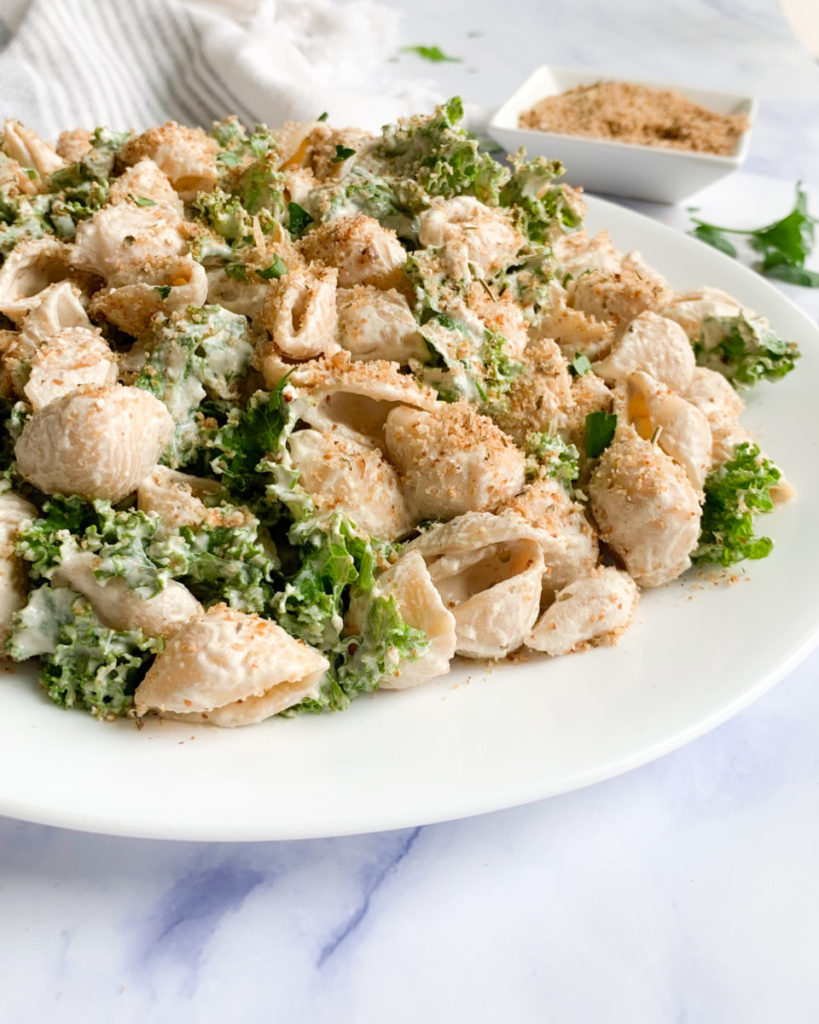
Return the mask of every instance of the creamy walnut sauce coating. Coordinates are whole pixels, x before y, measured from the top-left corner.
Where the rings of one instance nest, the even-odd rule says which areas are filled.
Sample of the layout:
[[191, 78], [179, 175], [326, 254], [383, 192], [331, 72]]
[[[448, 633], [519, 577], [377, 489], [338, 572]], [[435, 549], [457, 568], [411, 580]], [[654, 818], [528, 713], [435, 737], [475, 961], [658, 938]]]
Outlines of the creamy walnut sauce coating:
[[641, 589], [667, 584], [697, 562], [723, 565], [768, 554], [772, 542], [754, 534], [753, 515], [790, 496], [789, 485], [739, 422], [744, 403], [735, 387], [788, 373], [799, 353], [754, 312], [710, 287], [680, 294], [636, 253], [619, 253], [606, 233], [587, 235], [581, 195], [558, 182], [561, 166], [547, 160], [494, 162], [460, 126], [460, 101], [452, 100], [430, 117], [410, 118], [375, 135], [318, 121], [249, 131], [230, 118], [205, 131], [169, 123], [138, 134], [79, 130], [63, 133], [55, 147], [13, 120], [5, 122], [0, 159], [0, 511], [0, 637], [12, 659], [40, 658], [42, 687], [54, 702], [105, 717], [154, 715], [226, 726], [256, 723], [274, 714], [344, 709], [362, 692], [412, 687], [448, 673], [453, 657], [499, 659], [525, 648], [553, 657], [616, 641], [634, 617]]

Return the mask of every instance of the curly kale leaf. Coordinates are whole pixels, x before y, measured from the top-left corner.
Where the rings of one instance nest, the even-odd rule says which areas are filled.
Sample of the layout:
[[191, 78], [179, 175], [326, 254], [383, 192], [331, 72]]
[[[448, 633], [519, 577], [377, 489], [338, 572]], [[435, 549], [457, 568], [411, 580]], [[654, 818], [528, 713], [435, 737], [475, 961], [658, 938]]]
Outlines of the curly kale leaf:
[[52, 197], [46, 194], [12, 196], [0, 189], [0, 256], [4, 257], [21, 241], [41, 238], [48, 234], [54, 234], [54, 228], [49, 218], [49, 213]]
[[49, 180], [50, 202], [48, 216], [54, 231], [60, 238], [73, 238], [78, 222], [89, 218], [104, 205], [108, 197], [110, 182], [117, 154], [129, 137], [128, 133], [116, 133], [105, 127], [98, 127], [92, 135], [89, 149], [74, 163], [53, 173]]
[[534, 247], [547, 245], [554, 225], [558, 225], [560, 229], [570, 229], [578, 226], [582, 219], [567, 201], [566, 193], [562, 186], [554, 184], [554, 180], [565, 171], [560, 162], [540, 157], [527, 163], [520, 151], [512, 160], [514, 171], [500, 192], [500, 204], [512, 209], [519, 229]]
[[15, 402], [9, 399], [0, 397], [0, 479], [1, 483], [0, 490], [5, 490], [12, 486], [19, 490], [21, 481], [15, 469], [15, 456], [14, 447], [31, 412], [30, 406], [24, 402]]
[[703, 507], [699, 544], [692, 558], [696, 564], [716, 564], [727, 566], [746, 559], [760, 559], [768, 556], [773, 547], [773, 541], [767, 537], [757, 537], [754, 532], [754, 518], [756, 514], [769, 512], [774, 508], [771, 492], [781, 478], [781, 472], [773, 463], [762, 455], [757, 445], [746, 442], [735, 447], [732, 459], [708, 475], [704, 484], [705, 500]]
[[735, 316], [713, 316], [706, 318], [699, 338], [692, 343], [698, 364], [721, 373], [736, 387], [750, 386], [762, 379], [773, 381], [785, 376], [794, 369], [796, 360], [800, 357], [798, 346], [779, 337], [764, 318], [748, 316], [742, 313]]
[[420, 330], [429, 351], [429, 356], [419, 374], [423, 381], [436, 389], [440, 398], [445, 401], [456, 401], [462, 399], [481, 405], [486, 413], [502, 408], [504, 398], [516, 376], [522, 372], [522, 365], [509, 357], [505, 350], [506, 339], [498, 332], [481, 327], [477, 330], [459, 319], [444, 313], [434, 313]]
[[239, 383], [248, 370], [253, 349], [248, 337], [246, 318], [230, 312], [219, 305], [194, 306], [160, 319], [155, 329], [155, 335], [135, 382], [137, 386], [149, 391], [166, 404], [174, 420], [174, 435], [163, 457], [171, 467], [186, 465], [196, 458], [203, 442], [201, 417], [196, 415], [206, 395], [214, 399], [233, 400], [239, 397]]
[[374, 586], [376, 566], [384, 563], [392, 549], [390, 545], [362, 536], [348, 519], [336, 512], [327, 522], [300, 526], [291, 531], [291, 539], [297, 543], [300, 566], [286, 581], [282, 592], [275, 597], [273, 605], [279, 624], [291, 634], [324, 651], [329, 650], [338, 640], [343, 624], [343, 613], [348, 590], [353, 585], [367, 594]]
[[213, 522], [181, 527], [178, 532], [161, 539], [151, 547], [150, 555], [158, 563], [167, 566], [173, 577], [181, 581], [206, 607], [222, 601], [244, 612], [265, 612], [273, 596], [272, 580], [280, 564], [272, 543], [266, 542], [259, 535], [259, 522], [256, 518], [226, 506], [220, 506]]
[[284, 186], [285, 176], [277, 170], [277, 158], [273, 155], [258, 158], [240, 173], [234, 187], [234, 192], [251, 217], [264, 209], [278, 219], [283, 215], [285, 209]]
[[395, 231], [398, 237], [416, 243], [418, 238], [419, 224], [416, 214], [429, 206], [429, 200], [421, 188], [414, 182], [390, 181], [383, 177], [373, 175], [361, 168], [354, 168], [343, 182], [322, 185], [312, 191], [309, 200], [310, 215], [318, 222], [330, 221], [336, 217], [362, 213], [375, 219], [384, 227]]
[[7, 649], [16, 661], [39, 655], [43, 661], [41, 684], [51, 700], [65, 708], [84, 708], [99, 718], [111, 718], [127, 714], [133, 704], [132, 695], [154, 655], [163, 650], [164, 642], [159, 638], [146, 638], [140, 630], [117, 631], [104, 626], [85, 599], [67, 589], [55, 590], [46, 585], [32, 592], [28, 604], [17, 615]]
[[343, 636], [328, 653], [332, 666], [322, 681], [319, 698], [312, 700], [306, 700], [288, 711], [288, 715], [304, 712], [314, 713], [345, 710], [358, 695], [375, 691], [386, 677], [394, 675], [403, 661], [417, 659], [429, 649], [430, 643], [424, 631], [411, 626], [403, 619], [394, 598], [377, 595], [370, 601], [361, 634]]
[[463, 103], [457, 96], [440, 106], [431, 117], [413, 117], [385, 127], [374, 153], [389, 162], [389, 174], [414, 179], [431, 195], [449, 197], [465, 194], [474, 196], [489, 205], [498, 206], [500, 191], [509, 173], [488, 154], [480, 152], [480, 140], [463, 129], [460, 124], [463, 118]]
[[568, 489], [579, 476], [578, 458], [579, 454], [575, 445], [565, 442], [561, 437], [543, 432], [532, 432], [526, 439], [524, 449], [527, 456], [527, 477], [534, 478], [540, 469], [549, 477], [560, 481]]
[[94, 505], [77, 496], [55, 496], [44, 502], [39, 516], [19, 532], [16, 547], [16, 555], [30, 563], [30, 573], [33, 579], [50, 579], [54, 571], [71, 550], [76, 550], [76, 538], [82, 537], [90, 526], [98, 522], [97, 514]]
[[102, 582], [114, 578], [121, 578], [136, 595], [144, 599], [152, 597], [162, 589], [170, 574], [150, 556], [151, 547], [161, 524], [158, 516], [133, 509], [116, 511], [108, 501], [96, 500], [89, 502], [76, 496], [55, 496], [44, 503], [40, 516], [19, 533], [16, 549], [18, 556], [30, 563], [30, 572], [34, 579], [50, 579], [57, 568], [73, 554], [81, 551], [95, 554], [94, 576]]

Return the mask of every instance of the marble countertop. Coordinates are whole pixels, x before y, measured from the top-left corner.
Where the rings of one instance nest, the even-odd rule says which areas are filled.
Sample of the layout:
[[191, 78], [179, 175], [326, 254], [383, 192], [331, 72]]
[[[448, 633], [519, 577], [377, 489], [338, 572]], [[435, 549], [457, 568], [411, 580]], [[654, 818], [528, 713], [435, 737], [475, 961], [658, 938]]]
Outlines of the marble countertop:
[[[819, 911], [819, 652], [744, 713], [689, 746], [617, 779], [544, 802], [452, 823], [350, 838], [236, 845], [133, 840], [80, 834], [0, 818], [0, 1020], [14, 1024], [90, 1021], [208, 1022], [212, 1021], [411, 1022], [677, 1024], [805, 1024], [819, 1020], [819, 976], [815, 961]], [[762, 105], [747, 169], [696, 198], [704, 215], [723, 218], [750, 209], [756, 222], [787, 210], [797, 177], [806, 180], [819, 206], [819, 69], [791, 34], [774, 0], [620, 0], [579, 0], [418, 3], [392, 5], [412, 12], [403, 29], [406, 43], [438, 44], [464, 62], [432, 66], [407, 55], [398, 60], [401, 75], [426, 75], [480, 105], [496, 103], [537, 63], [585, 64], [611, 71], [757, 93]], [[688, 223], [685, 208], [631, 204], [681, 229]], [[791, 287], [789, 294], [815, 319], [819, 313], [819, 293]]]

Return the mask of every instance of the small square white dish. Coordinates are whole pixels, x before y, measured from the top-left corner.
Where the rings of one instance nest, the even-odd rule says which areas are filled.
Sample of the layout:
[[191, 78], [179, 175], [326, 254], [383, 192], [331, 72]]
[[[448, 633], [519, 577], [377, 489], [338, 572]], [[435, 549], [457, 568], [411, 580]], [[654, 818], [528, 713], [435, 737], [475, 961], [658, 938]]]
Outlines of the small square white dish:
[[674, 89], [701, 106], [721, 114], [746, 114], [750, 127], [741, 135], [734, 154], [726, 156], [598, 139], [520, 128], [518, 116], [543, 97], [561, 93], [576, 86], [623, 78], [595, 69], [544, 65], [537, 68], [496, 112], [489, 123], [488, 134], [511, 153], [524, 145], [529, 157], [542, 156], [560, 160], [566, 169], [564, 181], [592, 192], [669, 203], [678, 202], [738, 169], [747, 157], [757, 104], [754, 97], [687, 87], [676, 83], [652, 81], [629, 77], [626, 81], [661, 89]]

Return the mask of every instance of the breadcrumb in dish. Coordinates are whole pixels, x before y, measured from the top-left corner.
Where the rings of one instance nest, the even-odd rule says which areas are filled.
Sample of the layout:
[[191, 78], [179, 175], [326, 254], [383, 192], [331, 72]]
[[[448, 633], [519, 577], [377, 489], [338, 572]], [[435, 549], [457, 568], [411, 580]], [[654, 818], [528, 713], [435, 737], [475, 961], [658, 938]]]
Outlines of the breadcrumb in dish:
[[519, 124], [522, 128], [642, 145], [709, 153], [725, 156], [733, 154], [742, 135], [750, 125], [745, 114], [719, 114], [691, 101], [677, 90], [659, 89], [645, 85], [620, 81], [601, 81], [588, 85], [579, 85], [554, 96], [546, 96], [520, 115]]

